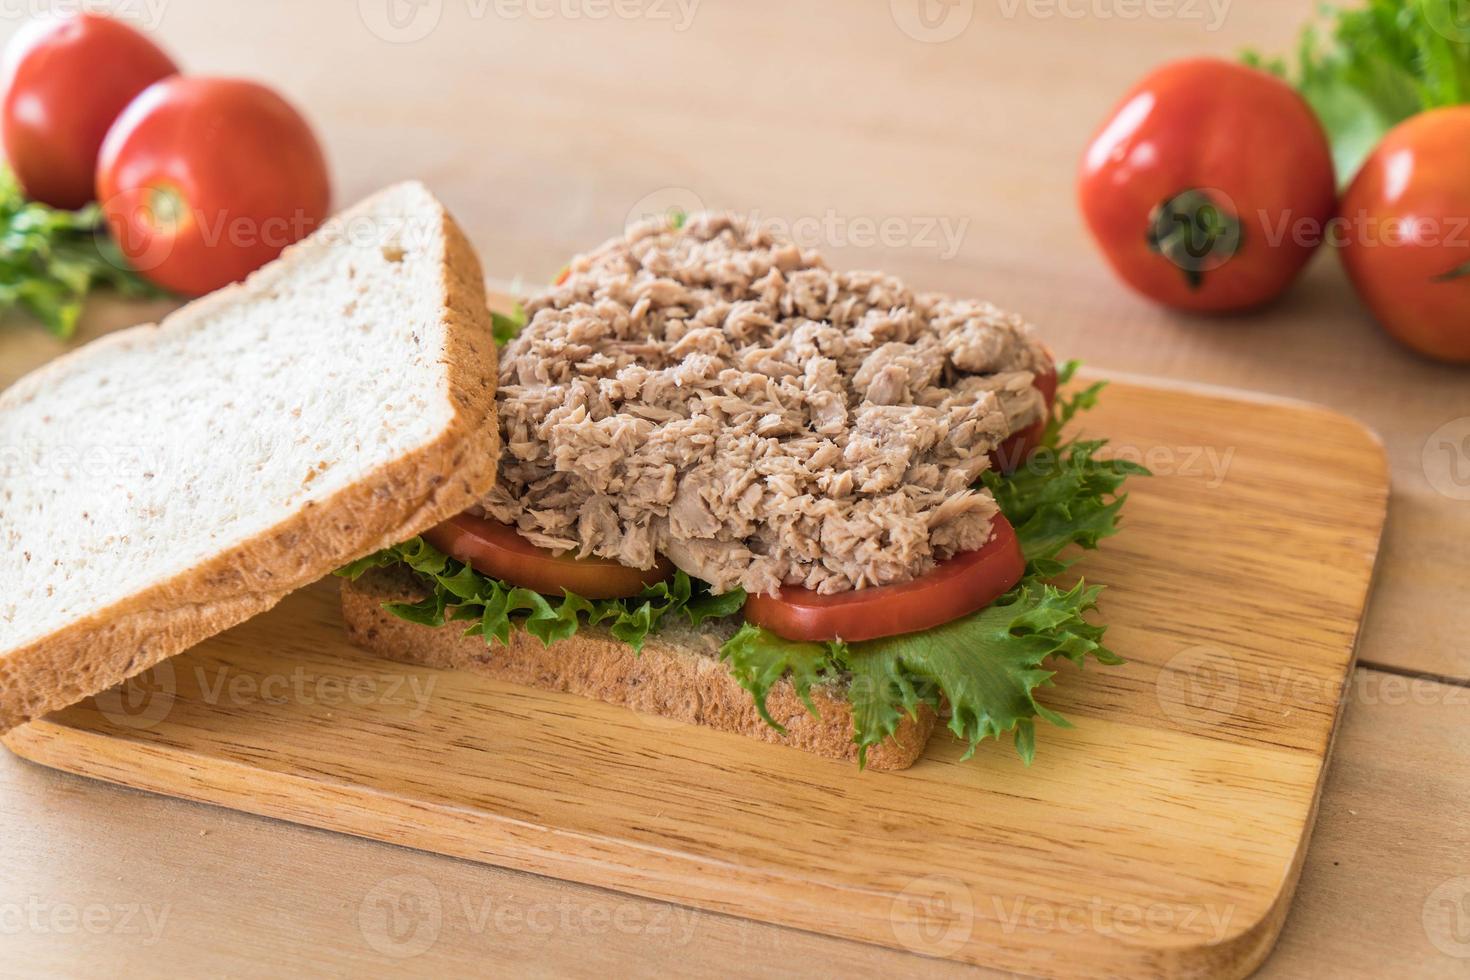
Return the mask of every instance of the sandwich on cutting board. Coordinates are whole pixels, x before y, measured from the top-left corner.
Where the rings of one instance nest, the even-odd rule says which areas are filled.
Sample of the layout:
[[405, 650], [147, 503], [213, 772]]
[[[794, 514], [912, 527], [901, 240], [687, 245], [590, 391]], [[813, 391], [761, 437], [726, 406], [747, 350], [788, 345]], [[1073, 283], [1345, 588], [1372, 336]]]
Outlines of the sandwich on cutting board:
[[970, 746], [1009, 733], [1029, 761], [1035, 717], [1065, 723], [1034, 698], [1054, 659], [1116, 661], [1089, 620], [1098, 589], [1047, 585], [1067, 564], [1057, 554], [1113, 533], [1129, 464], [1097, 459], [1098, 442], [1060, 443], [1058, 424], [1092, 401], [1094, 389], [1054, 407], [1060, 372], [1024, 322], [987, 304], [913, 292], [888, 275], [834, 272], [816, 255], [732, 215], [680, 216], [644, 224], [577, 260], [515, 320], [487, 313], [477, 262], [452, 220], [422, 187], [410, 183], [375, 196], [246, 281], [188, 306], [163, 322], [109, 337], [51, 365], [0, 395], [0, 445], [25, 447], [0, 462], [5, 581], [19, 583], [0, 607], [0, 731], [104, 689], [274, 604], [287, 593], [338, 569], [348, 636], [388, 658], [443, 668], [465, 668], [890, 770], [914, 763], [940, 717]]
[[1023, 320], [988, 304], [915, 293], [885, 274], [833, 272], [817, 255], [733, 215], [704, 214], [651, 221], [573, 261], [553, 288], [529, 300], [501, 355], [497, 406], [502, 445], [498, 480], [466, 514], [342, 570], [344, 616], [353, 642], [403, 662], [482, 671], [514, 683], [575, 693], [883, 769], [905, 768], [919, 757], [940, 715], [968, 746], [1008, 733], [1029, 762], [1036, 717], [1066, 723], [1034, 698], [1054, 657], [1117, 663], [1085, 616], [1099, 592], [1080, 583], [1065, 592], [1046, 583], [1068, 565], [1057, 555], [1074, 543], [1088, 548], [1115, 531], [1122, 484], [1139, 466], [1096, 458], [1101, 442], [1060, 442], [1060, 425], [1095, 399], [1096, 387], [1055, 405], [1060, 372]]

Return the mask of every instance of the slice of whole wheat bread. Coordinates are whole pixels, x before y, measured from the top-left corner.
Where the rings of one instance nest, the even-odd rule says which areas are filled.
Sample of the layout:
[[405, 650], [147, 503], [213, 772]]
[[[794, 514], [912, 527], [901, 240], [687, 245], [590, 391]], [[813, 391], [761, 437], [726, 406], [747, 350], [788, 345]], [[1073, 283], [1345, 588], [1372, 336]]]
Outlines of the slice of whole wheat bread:
[[478, 259], [449, 214], [421, 184], [407, 183], [387, 189], [340, 216], [246, 280], [187, 305], [161, 322], [115, 333], [53, 362], [0, 395], [0, 731], [100, 691], [261, 611], [348, 561], [405, 539], [466, 508], [493, 484], [499, 451], [494, 403], [496, 356]]
[[[767, 701], [769, 713], [788, 730], [784, 737], [761, 720], [752, 698], [714, 654], [724, 637], [675, 626], [650, 634], [640, 654], [598, 628], [585, 628], [572, 638], [546, 646], [523, 631], [514, 632], [510, 645], [488, 646], [482, 637], [467, 637], [453, 625], [436, 629], [404, 621], [383, 609], [385, 602], [417, 601], [425, 596], [412, 574], [400, 569], [379, 569], [342, 585], [342, 606], [348, 637], [355, 644], [394, 661], [437, 668], [467, 669], [522, 686], [577, 694], [652, 714], [788, 746], [833, 759], [856, 761], [851, 709], [841, 691], [817, 687], [810, 693], [819, 716], [811, 716], [789, 682], [783, 681], [772, 690]], [[868, 750], [867, 767], [882, 770], [906, 769], [920, 757], [936, 724], [936, 714], [925, 705], [914, 718], [904, 717], [894, 737]]]

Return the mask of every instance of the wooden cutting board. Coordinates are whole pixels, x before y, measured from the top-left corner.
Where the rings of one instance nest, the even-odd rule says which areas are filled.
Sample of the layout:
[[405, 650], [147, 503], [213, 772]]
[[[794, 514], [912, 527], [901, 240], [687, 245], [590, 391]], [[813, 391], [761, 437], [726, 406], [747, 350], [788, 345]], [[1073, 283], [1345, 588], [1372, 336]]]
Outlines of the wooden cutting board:
[[[1138, 483], [1125, 512], [1126, 530], [1080, 566], [1088, 579], [1108, 584], [1103, 604], [1111, 646], [1130, 662], [1119, 668], [1062, 669], [1044, 698], [1076, 724], [1071, 730], [1039, 726], [1036, 764], [1024, 768], [1009, 744], [986, 743], [970, 762], [942, 731], [913, 770], [881, 774], [576, 698], [505, 686], [473, 675], [394, 666], [348, 648], [341, 633], [334, 582], [326, 581], [119, 689], [15, 731], [4, 740], [14, 752], [43, 764], [136, 787], [363, 836], [935, 956], [1044, 976], [1243, 976], [1262, 960], [1279, 932], [1301, 866], [1374, 566], [1388, 491], [1382, 446], [1357, 423], [1314, 406], [1137, 382], [1115, 383], [1085, 425], [1158, 473]], [[408, 957], [441, 922], [437, 897], [408, 882], [374, 937]]]

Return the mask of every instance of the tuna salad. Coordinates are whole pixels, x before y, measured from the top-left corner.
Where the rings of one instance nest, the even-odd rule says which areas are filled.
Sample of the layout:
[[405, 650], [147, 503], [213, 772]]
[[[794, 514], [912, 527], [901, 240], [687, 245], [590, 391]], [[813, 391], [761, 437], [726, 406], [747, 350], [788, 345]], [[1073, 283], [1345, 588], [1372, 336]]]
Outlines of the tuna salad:
[[[573, 261], [557, 284], [515, 317], [498, 315], [500, 482], [473, 510], [344, 568], [344, 615], [366, 646], [412, 663], [451, 662], [513, 672], [519, 684], [565, 690], [840, 757], [896, 768], [912, 763], [940, 714], [972, 753], [984, 739], [1010, 736], [1024, 761], [1035, 752], [1035, 718], [1066, 724], [1036, 699], [1058, 660], [1121, 663], [1103, 643], [1106, 627], [1092, 620], [1101, 587], [1076, 578], [1065, 590], [1051, 581], [1117, 529], [1125, 479], [1148, 471], [1107, 454], [1106, 441], [1065, 432], [1078, 413], [1094, 406], [1105, 382], [1076, 380], [1076, 361], [1057, 366], [1019, 318], [982, 303], [911, 292], [889, 275], [833, 271], [816, 255], [736, 215], [702, 214], [643, 225]], [[444, 632], [421, 639], [379, 614], [393, 617]], [[731, 680], [751, 696], [747, 705], [730, 689]]]
[[770, 594], [789, 584], [831, 593], [908, 581], [957, 553], [977, 549], [990, 540], [997, 504], [988, 491], [974, 489], [993, 452], [1008, 437], [1044, 418], [1044, 399], [1032, 382], [1051, 362], [1022, 319], [985, 303], [911, 291], [895, 278], [874, 272], [834, 272], [819, 256], [732, 214], [698, 214], [681, 223], [649, 222], [573, 261], [560, 284], [527, 304], [528, 323], [502, 353], [498, 407], [504, 447], [498, 484], [482, 502], [483, 514], [515, 527], [533, 544], [650, 569], [660, 554], [719, 593], [737, 589]]

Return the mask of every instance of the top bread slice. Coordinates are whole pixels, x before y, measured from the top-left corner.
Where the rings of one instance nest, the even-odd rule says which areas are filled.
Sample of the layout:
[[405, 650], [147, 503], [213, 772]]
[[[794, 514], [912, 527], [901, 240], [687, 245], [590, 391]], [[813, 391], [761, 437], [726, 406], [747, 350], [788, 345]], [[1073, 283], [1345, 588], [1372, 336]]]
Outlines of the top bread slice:
[[339, 216], [245, 281], [191, 303], [162, 321], [113, 334], [51, 363], [0, 395], [0, 732], [105, 689], [276, 604], [282, 597], [358, 557], [406, 539], [467, 508], [493, 485], [499, 449], [495, 410], [496, 352], [478, 259], [451, 217], [421, 184], [391, 187]]

